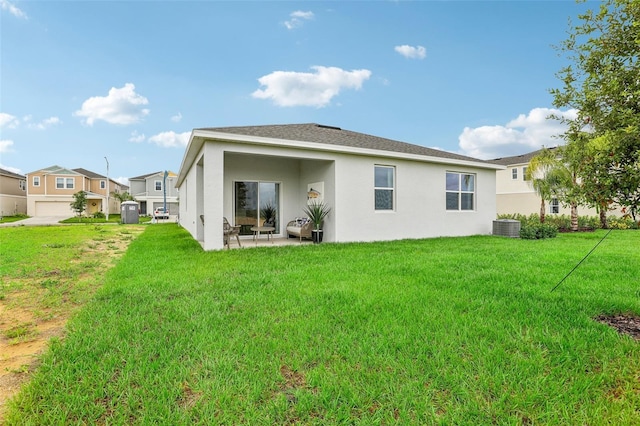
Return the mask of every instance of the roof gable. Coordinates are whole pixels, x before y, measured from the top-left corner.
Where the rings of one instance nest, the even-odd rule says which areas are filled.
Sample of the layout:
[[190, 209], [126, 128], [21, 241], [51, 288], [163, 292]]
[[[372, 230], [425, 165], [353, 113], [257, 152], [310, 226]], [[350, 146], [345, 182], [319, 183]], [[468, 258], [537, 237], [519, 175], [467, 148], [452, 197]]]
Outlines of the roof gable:
[[57, 165], [55, 165], [35, 171], [28, 174], [32, 174], [41, 173], [44, 174], [68, 175], [79, 175], [81, 174], [77, 172]]

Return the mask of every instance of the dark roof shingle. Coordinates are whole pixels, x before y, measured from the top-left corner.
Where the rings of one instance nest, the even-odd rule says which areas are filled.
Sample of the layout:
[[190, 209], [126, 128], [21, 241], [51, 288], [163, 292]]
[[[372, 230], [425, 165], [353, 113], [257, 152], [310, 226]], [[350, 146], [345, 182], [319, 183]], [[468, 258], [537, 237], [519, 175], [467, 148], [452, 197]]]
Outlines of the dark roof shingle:
[[324, 144], [395, 152], [428, 156], [441, 158], [488, 163], [486, 161], [458, 154], [403, 142], [346, 130], [336, 127], [311, 123], [301, 124], [271, 125], [207, 128], [196, 129], [199, 130], [233, 134], [295, 141], [319, 143]]
[[528, 163], [534, 157], [540, 153], [545, 149], [555, 150], [558, 147], [552, 147], [548, 148], [545, 148], [524, 154], [513, 156], [493, 159], [488, 161], [491, 163], [506, 166], [517, 164], [521, 164]]

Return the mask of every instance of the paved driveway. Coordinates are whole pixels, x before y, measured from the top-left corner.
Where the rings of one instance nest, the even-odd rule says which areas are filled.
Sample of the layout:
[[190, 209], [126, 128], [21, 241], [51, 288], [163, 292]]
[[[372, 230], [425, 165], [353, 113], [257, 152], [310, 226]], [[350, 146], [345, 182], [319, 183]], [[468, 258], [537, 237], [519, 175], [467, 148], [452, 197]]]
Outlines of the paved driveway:
[[40, 226], [55, 225], [59, 225], [59, 221], [69, 218], [69, 216], [46, 216], [42, 217], [33, 217], [14, 222], [0, 224], [0, 227], [23, 226]]

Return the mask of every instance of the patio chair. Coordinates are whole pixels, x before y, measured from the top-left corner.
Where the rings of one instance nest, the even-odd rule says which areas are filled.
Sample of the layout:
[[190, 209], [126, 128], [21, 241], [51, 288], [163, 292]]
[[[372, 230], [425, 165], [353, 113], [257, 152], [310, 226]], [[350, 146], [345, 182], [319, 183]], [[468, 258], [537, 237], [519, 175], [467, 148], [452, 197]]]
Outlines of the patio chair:
[[240, 225], [232, 226], [228, 221], [226, 217], [223, 217], [223, 225], [224, 245], [230, 250], [230, 241], [231, 237], [235, 236], [237, 240], [239, 247], [242, 247], [240, 242], [239, 235], [241, 227]]

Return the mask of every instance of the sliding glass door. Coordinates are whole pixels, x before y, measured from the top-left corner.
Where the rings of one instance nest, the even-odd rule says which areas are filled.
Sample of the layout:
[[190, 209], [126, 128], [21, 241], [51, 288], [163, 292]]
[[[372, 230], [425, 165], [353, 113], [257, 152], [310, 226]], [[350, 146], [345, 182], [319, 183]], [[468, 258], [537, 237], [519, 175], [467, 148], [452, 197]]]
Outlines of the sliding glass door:
[[267, 226], [274, 227], [276, 234], [279, 230], [279, 183], [273, 182], [243, 181], [236, 181], [234, 185], [234, 213], [235, 225], [241, 225], [241, 235], [252, 235], [251, 227], [260, 226]]

